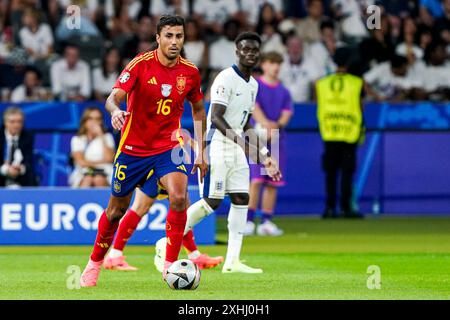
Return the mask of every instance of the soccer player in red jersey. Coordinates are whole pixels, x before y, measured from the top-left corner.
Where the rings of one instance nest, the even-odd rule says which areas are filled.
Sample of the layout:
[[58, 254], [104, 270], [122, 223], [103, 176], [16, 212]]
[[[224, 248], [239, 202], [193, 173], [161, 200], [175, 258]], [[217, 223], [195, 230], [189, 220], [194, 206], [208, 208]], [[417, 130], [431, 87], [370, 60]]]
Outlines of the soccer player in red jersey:
[[[163, 199], [167, 198], [167, 192], [160, 184], [156, 178], [152, 176], [153, 184], [155, 185], [153, 194], [148, 195], [137, 188], [135, 192], [135, 197], [131, 207], [121, 221], [119, 225], [115, 239], [110, 250], [104, 260], [103, 267], [109, 270], [132, 271], [138, 270], [136, 267], [129, 265], [123, 253], [126, 244], [133, 234], [142, 218], [146, 215], [156, 199]], [[212, 257], [199, 251], [194, 239], [193, 229], [189, 230], [183, 237], [182, 246], [186, 249], [189, 259], [195, 263], [201, 269], [212, 268], [220, 264], [224, 260], [222, 256]], [[165, 248], [158, 254], [158, 247], [156, 256], [155, 254], [154, 264], [161, 273], [163, 271], [165, 255]], [[183, 140], [184, 144], [190, 146], [190, 148], [195, 149], [195, 140], [191, 139], [190, 135], [183, 134], [182, 130]], [[189, 149], [185, 150], [186, 155], [190, 154]], [[187, 198], [187, 208], [189, 205], [189, 198]]]
[[[205, 144], [203, 137], [206, 129], [206, 117], [200, 85], [201, 80], [198, 69], [190, 62], [179, 56], [184, 42], [184, 19], [177, 16], [162, 16], [157, 25], [157, 35], [158, 49], [137, 55], [123, 70], [106, 102], [106, 108], [111, 114], [111, 121], [113, 128], [122, 130], [122, 136], [114, 161], [114, 169], [109, 202], [99, 221], [97, 235], [89, 261], [80, 279], [80, 286], [85, 287], [96, 285], [104, 257], [112, 242], [120, 220], [129, 206], [134, 188], [139, 187], [142, 192], [148, 195], [153, 193], [152, 176], [156, 177], [167, 191], [169, 198], [169, 210], [166, 223], [167, 246], [163, 277], [171, 263], [177, 260], [182, 242], [186, 219], [187, 174], [183, 161], [183, 152], [180, 146], [182, 142], [179, 133], [181, 116], [184, 109], [183, 103], [185, 99], [191, 102], [194, 122], [194, 129], [199, 141], [199, 152], [191, 173], [200, 169], [202, 179], [207, 172], [207, 165], [202, 157]], [[127, 99], [127, 111], [120, 110], [120, 103]]]

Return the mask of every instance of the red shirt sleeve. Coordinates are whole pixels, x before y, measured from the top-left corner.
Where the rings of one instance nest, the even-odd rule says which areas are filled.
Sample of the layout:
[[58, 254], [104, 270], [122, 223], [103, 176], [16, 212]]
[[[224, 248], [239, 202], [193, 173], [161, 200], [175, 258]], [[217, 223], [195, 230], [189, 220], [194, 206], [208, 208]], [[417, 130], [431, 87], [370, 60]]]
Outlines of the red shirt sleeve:
[[113, 88], [119, 88], [127, 92], [128, 94], [132, 90], [135, 84], [138, 77], [138, 75], [139, 65], [133, 65], [131, 61], [121, 73], [114, 85]]
[[192, 103], [196, 103], [197, 102], [203, 98], [203, 93], [201, 89], [201, 79], [199, 71], [197, 69], [197, 71], [195, 74], [194, 85], [186, 97], [188, 101]]

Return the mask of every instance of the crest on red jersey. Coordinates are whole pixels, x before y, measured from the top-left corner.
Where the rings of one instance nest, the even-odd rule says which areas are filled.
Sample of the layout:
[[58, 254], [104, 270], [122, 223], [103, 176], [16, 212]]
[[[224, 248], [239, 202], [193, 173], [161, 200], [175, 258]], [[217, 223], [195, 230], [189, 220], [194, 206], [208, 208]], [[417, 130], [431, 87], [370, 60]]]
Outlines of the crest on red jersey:
[[180, 94], [185, 90], [186, 82], [186, 78], [185, 76], [179, 75], [176, 79], [176, 87], [178, 91]]
[[168, 97], [171, 93], [172, 87], [172, 85], [168, 84], [162, 84], [161, 87], [161, 92], [164, 97]]

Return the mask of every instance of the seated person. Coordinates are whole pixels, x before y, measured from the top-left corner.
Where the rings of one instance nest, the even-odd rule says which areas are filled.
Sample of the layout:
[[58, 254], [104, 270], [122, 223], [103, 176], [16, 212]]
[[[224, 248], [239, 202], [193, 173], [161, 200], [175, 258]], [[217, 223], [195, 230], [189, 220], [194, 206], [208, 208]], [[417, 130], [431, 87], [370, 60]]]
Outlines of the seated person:
[[33, 170], [33, 136], [29, 133], [23, 130], [24, 122], [24, 115], [21, 109], [17, 107], [9, 107], [4, 111], [3, 116], [4, 128], [0, 129], [0, 186], [3, 187], [5, 186], [11, 188], [23, 186], [33, 186], [37, 184]]
[[71, 139], [71, 155], [74, 161], [75, 168], [69, 178], [69, 184], [73, 187], [100, 187], [109, 186], [112, 177], [113, 167], [112, 163], [114, 156], [115, 145], [113, 137], [111, 133], [107, 133], [103, 121], [103, 115], [100, 109], [96, 107], [88, 107], [83, 113], [78, 134]]

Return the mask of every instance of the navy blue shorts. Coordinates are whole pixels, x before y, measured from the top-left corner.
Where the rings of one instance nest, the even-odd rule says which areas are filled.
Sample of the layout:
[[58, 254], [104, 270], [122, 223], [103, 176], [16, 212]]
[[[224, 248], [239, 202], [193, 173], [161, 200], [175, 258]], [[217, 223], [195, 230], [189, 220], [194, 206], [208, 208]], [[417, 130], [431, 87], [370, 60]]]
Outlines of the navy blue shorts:
[[144, 157], [131, 156], [122, 152], [118, 155], [114, 162], [113, 173], [111, 184], [111, 192], [113, 196], [120, 197], [126, 196], [133, 192], [137, 186], [147, 195], [152, 198], [156, 197], [160, 194], [166, 193], [164, 189], [159, 183], [159, 179], [171, 172], [180, 172], [187, 175], [187, 170], [184, 161], [183, 149], [178, 147], [160, 154]]

